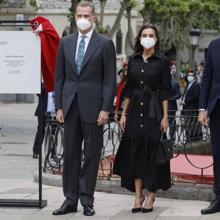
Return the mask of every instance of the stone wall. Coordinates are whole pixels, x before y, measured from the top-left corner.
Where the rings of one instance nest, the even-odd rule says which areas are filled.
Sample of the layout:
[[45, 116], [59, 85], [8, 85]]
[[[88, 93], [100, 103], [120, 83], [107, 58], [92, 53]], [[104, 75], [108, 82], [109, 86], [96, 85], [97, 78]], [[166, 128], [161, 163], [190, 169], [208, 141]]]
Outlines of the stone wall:
[[[66, 9], [70, 8], [71, 4], [71, 1], [69, 0], [38, 0], [38, 3], [40, 7], [47, 9]], [[117, 11], [120, 7], [120, 0], [107, 0], [106, 6], [106, 10], [113, 11]], [[98, 0], [94, 0], [93, 2], [95, 6], [96, 10], [99, 10], [99, 2]]]
[[4, 4], [3, 5], [4, 8], [25, 8], [26, 6], [26, 0], [6, 0], [8, 1]]

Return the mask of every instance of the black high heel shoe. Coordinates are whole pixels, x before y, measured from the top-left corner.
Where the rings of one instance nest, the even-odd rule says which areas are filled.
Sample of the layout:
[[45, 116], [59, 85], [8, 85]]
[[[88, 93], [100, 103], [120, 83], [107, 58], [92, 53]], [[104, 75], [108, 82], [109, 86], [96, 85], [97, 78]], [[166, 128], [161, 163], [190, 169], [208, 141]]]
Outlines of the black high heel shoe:
[[137, 213], [142, 211], [142, 205], [145, 199], [145, 197], [143, 197], [143, 198], [140, 204], [141, 204], [141, 207], [137, 208], [132, 208], [132, 211], [131, 209], [132, 213]]
[[[142, 208], [142, 213], [148, 213], [153, 211], [153, 207], [151, 208]], [[155, 197], [153, 200], [153, 204], [155, 201]]]

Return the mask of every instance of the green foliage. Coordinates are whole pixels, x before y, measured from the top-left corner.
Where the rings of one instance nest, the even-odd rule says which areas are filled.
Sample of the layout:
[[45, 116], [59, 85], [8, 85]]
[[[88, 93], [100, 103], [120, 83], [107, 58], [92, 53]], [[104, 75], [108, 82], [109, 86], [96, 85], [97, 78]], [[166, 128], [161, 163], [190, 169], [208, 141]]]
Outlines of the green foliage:
[[69, 21], [71, 21], [75, 19], [75, 13], [73, 11], [69, 10], [69, 12], [67, 16]]
[[7, 2], [7, 0], [6, 0], [0, 0], [0, 7], [1, 5], [2, 4]]
[[177, 46], [184, 45], [188, 35], [189, 30], [193, 27], [197, 27], [201, 29], [218, 29], [219, 25], [220, 10], [220, 1], [218, 0], [162, 0], [144, 0], [144, 7], [141, 11], [141, 13], [144, 18], [148, 18], [148, 22], [155, 24], [159, 27], [162, 40], [162, 50], [165, 51]]
[[96, 28], [97, 32], [98, 32], [102, 34], [104, 34], [106, 30], [104, 26], [100, 25], [99, 24]]
[[129, 0], [129, 5], [127, 6], [132, 8], [136, 7], [137, 3], [136, 0]]
[[194, 26], [197, 26], [208, 29], [218, 29], [219, 27], [219, 19], [220, 15], [219, 8], [220, 10], [220, 5], [219, 1], [205, 1], [200, 3], [200, 9], [198, 13], [197, 12], [197, 17], [195, 17], [194, 22]]
[[[220, 1], [218, 0], [180, 0], [144, 0], [144, 9], [141, 11], [142, 15], [147, 12], [151, 14], [150, 20], [154, 23], [159, 23], [163, 20], [170, 19], [170, 17], [174, 17], [177, 21], [181, 21], [182, 26], [186, 24], [191, 21], [193, 26], [201, 26], [206, 28], [206, 26], [216, 28], [216, 24], [218, 19], [220, 15], [220, 9], [219, 11]], [[188, 21], [189, 17], [193, 20]]]
[[182, 64], [181, 68], [181, 72], [187, 74], [189, 72], [190, 68], [190, 67], [189, 63], [185, 63], [187, 64]]
[[30, 0], [30, 6], [31, 6], [36, 10], [38, 10], [38, 5], [36, 0]]

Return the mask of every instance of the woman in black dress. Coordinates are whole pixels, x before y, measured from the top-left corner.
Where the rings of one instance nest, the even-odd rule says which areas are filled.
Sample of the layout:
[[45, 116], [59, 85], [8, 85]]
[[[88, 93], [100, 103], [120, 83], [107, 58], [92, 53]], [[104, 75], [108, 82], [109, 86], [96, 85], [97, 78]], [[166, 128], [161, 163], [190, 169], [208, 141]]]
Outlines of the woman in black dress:
[[[155, 198], [155, 194], [156, 190], [161, 189], [166, 190], [171, 187], [170, 168], [170, 164], [158, 165], [155, 162], [158, 147], [162, 130], [166, 131], [168, 127], [168, 101], [171, 97], [171, 88], [170, 65], [168, 59], [159, 53], [159, 36], [158, 31], [154, 25], [144, 25], [140, 30], [136, 40], [135, 49], [135, 53], [129, 58], [128, 67], [128, 74], [125, 87], [126, 98], [120, 122], [120, 124], [124, 132], [115, 160], [114, 169], [114, 173], [121, 177], [121, 186], [136, 193], [135, 198], [135, 205], [131, 212], [149, 212], [153, 211], [153, 205]], [[148, 192], [146, 199], [142, 191], [143, 188], [147, 188]], [[145, 201], [142, 209], [142, 203]]]

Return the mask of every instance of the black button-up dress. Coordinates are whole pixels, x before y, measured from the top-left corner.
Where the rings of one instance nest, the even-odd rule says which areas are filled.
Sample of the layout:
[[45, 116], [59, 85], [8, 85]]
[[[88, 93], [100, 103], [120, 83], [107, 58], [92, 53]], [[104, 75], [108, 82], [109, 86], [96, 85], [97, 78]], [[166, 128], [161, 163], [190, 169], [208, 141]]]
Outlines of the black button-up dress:
[[130, 99], [130, 102], [126, 119], [126, 126], [115, 160], [114, 169], [114, 173], [121, 176], [121, 185], [131, 191], [135, 191], [134, 182], [134, 178], [141, 178], [143, 182], [143, 187], [148, 189], [148, 191], [153, 192], [160, 188], [165, 190], [171, 187], [170, 170], [170, 164], [168, 163], [164, 165], [156, 165], [155, 161], [161, 133], [160, 130], [160, 123], [163, 115], [162, 108], [162, 101], [170, 99], [172, 95], [171, 85], [170, 68], [169, 60], [165, 57], [156, 52], [155, 54], [148, 58], [147, 62], [144, 62], [142, 56], [135, 53], [129, 58], [128, 69], [128, 74], [125, 87], [125, 91], [126, 97]]

